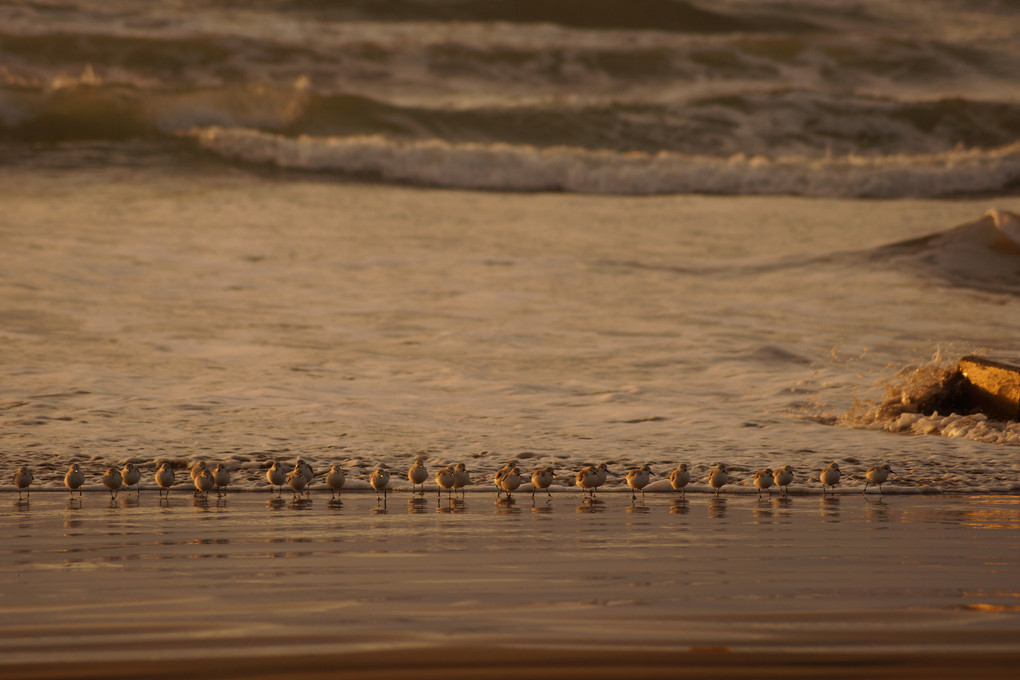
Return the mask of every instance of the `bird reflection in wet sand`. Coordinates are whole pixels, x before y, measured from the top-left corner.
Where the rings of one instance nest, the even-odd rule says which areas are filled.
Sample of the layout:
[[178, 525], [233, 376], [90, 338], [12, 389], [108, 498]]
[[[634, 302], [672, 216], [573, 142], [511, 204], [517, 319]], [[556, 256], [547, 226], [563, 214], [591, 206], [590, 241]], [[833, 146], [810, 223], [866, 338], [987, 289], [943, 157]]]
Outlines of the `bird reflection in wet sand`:
[[670, 514], [685, 514], [689, 513], [690, 509], [689, 505], [685, 497], [674, 498], [670, 507]]
[[865, 510], [868, 521], [889, 522], [889, 508], [882, 496], [875, 498], [865, 498]]
[[494, 503], [495, 507], [495, 514], [502, 514], [506, 515], [513, 514], [520, 514], [520, 509], [512, 498], [497, 498]]
[[824, 517], [838, 518], [840, 513], [839, 511], [840, 499], [837, 495], [823, 495], [820, 501], [820, 507], [821, 515]]
[[642, 504], [635, 504], [632, 498], [632, 504], [625, 507], [625, 512], [629, 514], [650, 514], [650, 508], [642, 502]]
[[267, 502], [267, 507], [270, 509], [277, 509], [283, 508], [286, 504], [286, 500], [280, 496], [275, 496], [270, 498]]
[[760, 521], [769, 520], [774, 517], [774, 511], [770, 498], [758, 498], [752, 509], [752, 513], [756, 520]]
[[425, 498], [420, 496], [408, 499], [408, 514], [422, 514], [426, 512], [427, 502]]
[[466, 511], [466, 501], [463, 499], [450, 497], [447, 501], [447, 505], [437, 504], [437, 513], [448, 514], [458, 514]]
[[586, 497], [577, 508], [577, 513], [596, 513], [605, 512], [606, 508], [605, 502], [595, 498]]
[[377, 497], [377, 503], [375, 507], [371, 510], [371, 515], [379, 515], [388, 514], [388, 499], [384, 496], [381, 501]]
[[718, 496], [714, 496], [709, 500], [707, 508], [709, 516], [716, 519], [721, 519], [726, 515], [727, 503], [726, 498]]

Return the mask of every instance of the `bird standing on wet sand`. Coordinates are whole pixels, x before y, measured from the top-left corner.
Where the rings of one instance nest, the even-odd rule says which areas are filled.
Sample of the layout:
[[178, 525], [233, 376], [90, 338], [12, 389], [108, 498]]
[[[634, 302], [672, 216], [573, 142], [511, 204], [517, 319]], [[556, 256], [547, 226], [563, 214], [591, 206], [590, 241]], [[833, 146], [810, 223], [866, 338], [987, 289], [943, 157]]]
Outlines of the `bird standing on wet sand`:
[[516, 490], [520, 485], [522, 481], [519, 467], [514, 466], [500, 478], [499, 486], [507, 495], [508, 500], [511, 498], [512, 492]]
[[302, 492], [306, 487], [309, 481], [299, 469], [295, 468], [286, 476], [286, 484], [293, 490], [295, 499], [296, 499], [298, 494]]
[[463, 463], [457, 463], [453, 470], [454, 474], [454, 483], [453, 487], [455, 491], [459, 489], [463, 495], [465, 493], [464, 489], [471, 481], [470, 476], [466, 469], [466, 465]]
[[549, 488], [554, 480], [554, 467], [543, 467], [533, 472], [531, 476], [531, 480], [533, 487], [533, 498], [534, 500], [535, 490], [542, 489], [547, 490], [547, 494], [551, 499], [551, 494]]
[[422, 460], [418, 458], [408, 470], [408, 479], [412, 485], [412, 494], [415, 490], [415, 485], [421, 485], [420, 493], [424, 496], [424, 483], [428, 477], [428, 471]]
[[314, 472], [311, 466], [300, 457], [298, 457], [295, 463], [295, 469], [300, 471], [305, 478], [306, 482], [305, 494], [310, 495], [310, 487], [314, 479]]
[[517, 464], [516, 461], [511, 460], [505, 464], [494, 473], [493, 481], [497, 489], [497, 496], [501, 495], [502, 489], [500, 482], [501, 478]]
[[122, 485], [122, 477], [120, 471], [114, 467], [110, 467], [102, 477], [102, 483], [111, 492], [111, 499], [116, 498], [117, 493]]
[[690, 476], [687, 465], [686, 463], [680, 463], [677, 468], [670, 473], [669, 478], [670, 483], [673, 489], [681, 493], [685, 496], [685, 487], [690, 481]]
[[715, 495], [718, 495], [719, 489], [721, 488], [728, 482], [729, 478], [728, 470], [726, 465], [721, 463], [714, 468], [709, 475], [708, 480], [709, 484], [715, 491]]
[[78, 489], [79, 492], [79, 497], [81, 497], [81, 487], [84, 481], [84, 475], [81, 471], [78, 463], [72, 463], [68, 471], [65, 475], [64, 480], [65, 485], [71, 493], [71, 497], [73, 498], [73, 492]]
[[226, 489], [230, 482], [230, 474], [227, 468], [224, 464], [220, 463], [215, 468], [212, 473], [218, 495], [222, 495], [226, 493]]
[[630, 470], [625, 477], [628, 485], [632, 490], [632, 501], [636, 499], [636, 491], [640, 490], [642, 493], [642, 498], [644, 501], [644, 488], [649, 483], [651, 474], [651, 469], [649, 465], [645, 464], [640, 468]]
[[890, 473], [895, 473], [888, 464], [884, 464], [871, 467], [866, 471], [866, 481], [864, 489], [861, 493], [865, 493], [869, 484], [877, 484], [879, 488], [880, 494], [884, 493], [882, 490], [882, 484], [886, 482]]
[[453, 469], [450, 465], [438, 471], [435, 477], [435, 480], [440, 490], [437, 494], [437, 496], [441, 496], [441, 490], [445, 489], [449, 491], [453, 489], [455, 481], [455, 474]]
[[841, 476], [841, 472], [837, 463], [833, 462], [823, 469], [819, 478], [823, 486], [823, 494], [824, 496], [826, 486], [830, 486], [834, 494], [835, 487], [838, 483]]
[[793, 482], [795, 470], [789, 465], [785, 465], [773, 472], [773, 480], [775, 484], [781, 491], [784, 495], [788, 494], [788, 485]]
[[203, 468], [195, 477], [193, 481], [196, 489], [195, 495], [202, 494], [207, 497], [209, 491], [215, 486], [215, 480], [211, 471], [207, 468]]
[[129, 462], [130, 463], [125, 464], [121, 471], [122, 483], [130, 491], [130, 486], [135, 486], [136, 493], [140, 493], [140, 481], [142, 474], [140, 469], [134, 464]]
[[753, 483], [758, 489], [758, 495], [760, 499], [763, 490], [767, 490], [770, 498], [771, 496], [771, 490], [770, 488], [774, 483], [773, 471], [769, 468], [765, 468], [754, 472]]
[[325, 481], [331, 490], [332, 498], [336, 498], [336, 492], [342, 489], [345, 483], [345, 471], [337, 464], [333, 464], [326, 476]]
[[390, 478], [389, 472], [383, 468], [378, 468], [370, 475], [370, 484], [377, 493], [377, 501], [379, 498], [379, 493], [382, 492], [384, 499], [387, 492], [387, 488]]
[[19, 501], [22, 501], [22, 490], [26, 490], [26, 493], [30, 496], [30, 492], [28, 489], [34, 479], [34, 475], [29, 468], [22, 466], [17, 469], [13, 475], [12, 480], [14, 484], [19, 491]]
[[575, 481], [576, 485], [582, 489], [586, 496], [593, 496], [597, 480], [597, 474], [595, 466], [586, 466], [576, 473]]
[[274, 460], [272, 466], [266, 471], [266, 477], [271, 487], [271, 494], [274, 487], [280, 487], [280, 494], [282, 494], [282, 487], [287, 481], [287, 473], [283, 466]]
[[164, 489], [168, 500], [169, 495], [169, 491], [175, 480], [175, 474], [169, 462], [163, 462], [155, 474], [155, 482], [161, 487], [159, 492], [162, 499]]

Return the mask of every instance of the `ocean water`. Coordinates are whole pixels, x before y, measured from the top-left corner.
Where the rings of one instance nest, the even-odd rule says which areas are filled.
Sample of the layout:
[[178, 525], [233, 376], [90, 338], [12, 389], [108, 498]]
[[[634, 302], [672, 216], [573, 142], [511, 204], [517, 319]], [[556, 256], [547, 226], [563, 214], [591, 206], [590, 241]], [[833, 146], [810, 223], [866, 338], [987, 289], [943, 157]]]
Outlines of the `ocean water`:
[[860, 489], [867, 466], [888, 461], [897, 472], [886, 488], [894, 492], [1000, 492], [1020, 489], [1020, 424], [994, 422], [979, 414], [918, 414], [910, 395], [932, 389], [962, 354], [1018, 358], [1020, 271], [1020, 99], [1020, 8], [1008, 2], [684, 2], [407, 0], [403, 2], [63, 2], [0, 4], [0, 469], [33, 466], [37, 488], [60, 488], [69, 461], [81, 461], [94, 489], [105, 466], [133, 460], [151, 474], [159, 460], [227, 462], [239, 488], [265, 489], [264, 469], [275, 459], [344, 464], [356, 489], [379, 463], [399, 474], [419, 455], [431, 468], [465, 460], [480, 487], [509, 458], [528, 468], [554, 464], [562, 488], [581, 465], [608, 461], [615, 489], [627, 467], [649, 462], [660, 476], [682, 461], [692, 466], [696, 491], [718, 461], [734, 466], [733, 492], [755, 493], [748, 479], [759, 467], [793, 464], [799, 473], [793, 489], [819, 493], [818, 469], [840, 461], [846, 490]]

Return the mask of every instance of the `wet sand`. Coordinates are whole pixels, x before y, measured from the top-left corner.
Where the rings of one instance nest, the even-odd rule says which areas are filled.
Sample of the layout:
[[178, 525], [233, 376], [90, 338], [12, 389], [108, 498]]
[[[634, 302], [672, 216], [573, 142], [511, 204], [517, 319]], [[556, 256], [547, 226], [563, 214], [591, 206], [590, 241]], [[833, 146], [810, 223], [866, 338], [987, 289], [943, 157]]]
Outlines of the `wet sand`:
[[644, 503], [624, 493], [606, 493], [592, 504], [573, 492], [496, 502], [494, 493], [475, 491], [460, 500], [395, 492], [382, 504], [370, 493], [347, 493], [336, 503], [320, 487], [305, 501], [247, 492], [201, 501], [178, 489], [167, 504], [148, 491], [111, 500], [104, 493], [86, 493], [80, 503], [59, 492], [35, 492], [26, 504], [9, 492], [0, 493], [0, 540], [5, 548], [0, 566], [0, 672], [5, 677], [168, 677], [197, 671], [211, 677], [319, 677], [347, 667], [354, 677], [510, 676], [530, 669], [552, 677], [679, 676], [726, 677], [744, 674], [831, 677], [952, 677], [977, 662], [986, 677], [1002, 677], [1020, 657], [1020, 550], [1020, 496], [799, 496], [758, 500], [753, 496], [649, 494]]

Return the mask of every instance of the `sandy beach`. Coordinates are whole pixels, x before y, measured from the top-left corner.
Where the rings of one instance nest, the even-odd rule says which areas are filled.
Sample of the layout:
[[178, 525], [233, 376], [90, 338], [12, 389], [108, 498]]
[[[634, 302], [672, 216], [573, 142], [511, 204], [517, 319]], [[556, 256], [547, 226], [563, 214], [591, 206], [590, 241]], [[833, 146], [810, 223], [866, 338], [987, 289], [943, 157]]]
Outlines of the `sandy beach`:
[[200, 677], [323, 677], [347, 668], [353, 677], [468, 677], [482, 670], [487, 677], [509, 677], [529, 670], [553, 677], [737, 677], [747, 673], [793, 677], [953, 677], [977, 658], [986, 677], [1004, 677], [1020, 655], [1020, 609], [1016, 590], [1019, 499], [1014, 496], [813, 496], [771, 497], [651, 494], [634, 504], [626, 493], [605, 493], [592, 503], [574, 492], [496, 502], [494, 493], [474, 491], [461, 500], [394, 492], [383, 504], [370, 493], [349, 493], [336, 503], [320, 491], [304, 501], [252, 492], [202, 500], [179, 490], [164, 504], [148, 491], [139, 495], [87, 493], [79, 503], [58, 492], [36, 492], [25, 504], [4, 492], [0, 539], [6, 550], [0, 569], [0, 670], [4, 677], [169, 677], [197, 670]]

